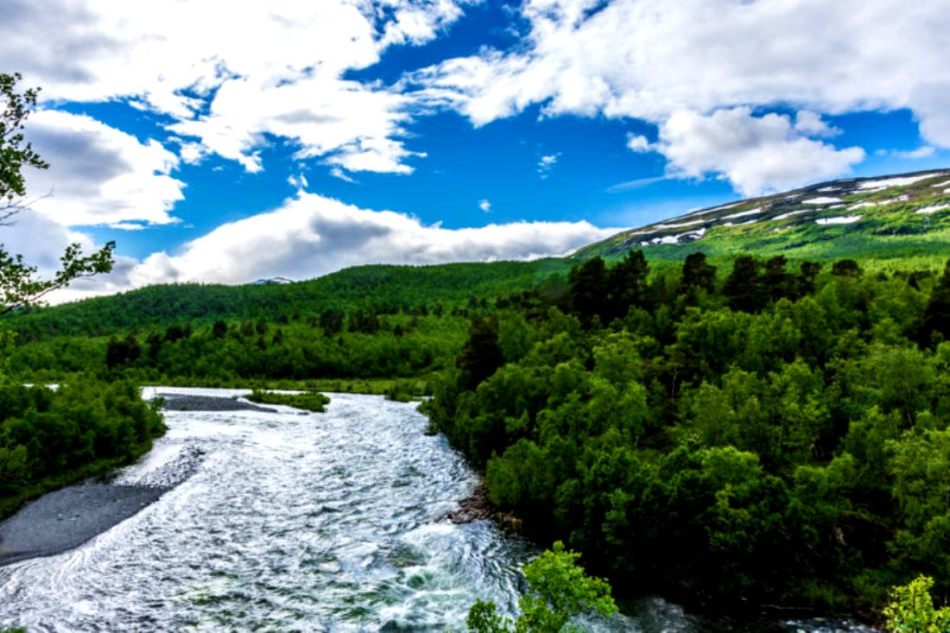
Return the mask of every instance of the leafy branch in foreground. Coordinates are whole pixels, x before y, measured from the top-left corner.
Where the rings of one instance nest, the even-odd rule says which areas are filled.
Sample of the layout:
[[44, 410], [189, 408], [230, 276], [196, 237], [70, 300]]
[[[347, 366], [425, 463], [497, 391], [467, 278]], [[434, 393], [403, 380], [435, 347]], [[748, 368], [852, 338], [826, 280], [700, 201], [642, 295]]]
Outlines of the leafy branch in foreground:
[[562, 541], [556, 541], [551, 549], [545, 552], [523, 568], [529, 591], [519, 600], [520, 616], [512, 623], [511, 619], [499, 615], [494, 602], [478, 600], [470, 609], [467, 620], [468, 630], [474, 633], [555, 633], [582, 630], [569, 624], [572, 618], [585, 613], [594, 613], [608, 618], [617, 612], [617, 606], [612, 598], [609, 584], [604, 580], [586, 575], [584, 569], [576, 563], [581, 555], [565, 549]]
[[[36, 107], [39, 89], [31, 88], [19, 93], [15, 87], [22, 75], [0, 73], [0, 97], [4, 101], [0, 108], [0, 225], [9, 224], [12, 217], [29, 208], [31, 201], [25, 200], [26, 184], [22, 168], [47, 169], [49, 166], [25, 139], [23, 132], [25, 121]], [[37, 268], [26, 263], [21, 255], [10, 253], [0, 244], [0, 314], [38, 303], [48, 293], [66, 286], [73, 280], [112, 271], [115, 243], [110, 242], [90, 255], [83, 255], [81, 246], [77, 243], [69, 244], [60, 260], [61, 268], [50, 280], [37, 277]]]
[[0, 307], [0, 314], [5, 314], [17, 309], [34, 305], [52, 291], [66, 287], [70, 282], [80, 278], [85, 278], [112, 271], [115, 243], [110, 241], [101, 249], [89, 255], [83, 255], [81, 246], [75, 243], [68, 246], [60, 259], [61, 267], [50, 280], [37, 278], [37, 268], [24, 263], [22, 255], [14, 255], [7, 252], [0, 245]]
[[22, 167], [26, 166], [41, 169], [48, 169], [48, 164], [41, 159], [30, 143], [24, 144], [23, 126], [25, 121], [36, 106], [39, 89], [26, 89], [22, 94], [16, 93], [16, 82], [22, 78], [19, 73], [11, 74], [0, 73], [0, 94], [5, 100], [0, 120], [0, 224], [23, 208], [21, 200], [26, 193], [25, 180], [22, 174]]

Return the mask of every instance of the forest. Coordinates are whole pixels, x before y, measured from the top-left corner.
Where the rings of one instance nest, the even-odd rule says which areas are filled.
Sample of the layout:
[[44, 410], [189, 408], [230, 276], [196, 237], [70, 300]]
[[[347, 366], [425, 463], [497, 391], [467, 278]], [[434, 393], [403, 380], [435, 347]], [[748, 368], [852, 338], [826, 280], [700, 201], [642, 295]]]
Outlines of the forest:
[[45, 389], [8, 388], [15, 412], [4, 422], [0, 462], [8, 496], [81, 461], [107, 459], [140, 451], [161, 427], [155, 412], [122, 398], [136, 384], [306, 386], [310, 381], [339, 379], [398, 379], [399, 399], [407, 399], [406, 384], [423, 385], [428, 397], [420, 407], [440, 431], [483, 472], [491, 503], [522, 518], [528, 534], [544, 546], [559, 540], [582, 555], [586, 568], [630, 592], [649, 590], [689, 603], [727, 607], [773, 605], [860, 613], [884, 606], [890, 588], [924, 574], [933, 578], [937, 603], [946, 601], [950, 583], [950, 270], [867, 271], [855, 260], [789, 262], [783, 257], [711, 260], [696, 252], [676, 264], [650, 262], [637, 250], [618, 262], [595, 257], [516, 283], [485, 284], [479, 296], [406, 284], [398, 304], [322, 300], [264, 316], [203, 317], [191, 320], [124, 316], [134, 324], [79, 321], [67, 335], [53, 335], [46, 326], [89, 310], [81, 304], [42, 311], [10, 321], [20, 336], [8, 355], [10, 375], [32, 383], [78, 377], [102, 381], [94, 414], [73, 416], [66, 443], [26, 442], [26, 429], [52, 423]]
[[476, 318], [456, 364], [434, 381], [434, 397], [423, 405], [434, 426], [485, 472], [490, 501], [523, 517], [530, 533], [542, 543], [561, 538], [583, 554], [586, 563], [622, 587], [658, 588], [683, 600], [711, 604], [773, 604], [855, 610], [883, 604], [888, 587], [923, 572], [936, 578], [936, 594], [946, 598], [950, 585], [950, 341], [950, 263], [941, 276], [924, 273], [866, 275], [854, 260], [837, 261], [827, 270], [809, 261], [790, 271], [781, 255], [766, 261], [740, 255], [720, 284], [715, 268], [699, 253], [686, 258], [680, 275], [650, 275], [646, 259], [637, 250], [612, 268], [596, 257], [573, 268], [562, 305], [536, 305], [518, 317]]
[[151, 448], [153, 439], [163, 434], [166, 428], [156, 407], [142, 401], [137, 384], [124, 380], [103, 382], [86, 379], [55, 388], [6, 383], [0, 385], [0, 518], [15, 511], [24, 501], [50, 490], [87, 477], [104, 474], [141, 456]]

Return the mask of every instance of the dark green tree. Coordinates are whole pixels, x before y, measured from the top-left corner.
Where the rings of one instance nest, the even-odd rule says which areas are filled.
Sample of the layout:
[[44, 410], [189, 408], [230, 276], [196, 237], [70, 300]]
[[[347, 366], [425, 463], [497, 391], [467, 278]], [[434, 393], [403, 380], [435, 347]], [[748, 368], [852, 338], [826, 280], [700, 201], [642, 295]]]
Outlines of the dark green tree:
[[857, 262], [851, 259], [843, 259], [835, 262], [832, 267], [832, 274], [837, 276], [848, 277], [858, 277], [863, 273]]
[[729, 306], [734, 310], [752, 313], [758, 312], [764, 306], [765, 302], [762, 290], [762, 282], [760, 272], [760, 264], [755, 257], [748, 255], [741, 255], [735, 259], [732, 271], [726, 281], [722, 292], [727, 298]]
[[457, 357], [456, 365], [462, 372], [462, 378], [465, 388], [473, 390], [504, 364], [504, 356], [499, 342], [498, 325], [497, 319], [487, 319], [477, 316], [473, 319], [468, 339]]
[[814, 294], [816, 287], [816, 283], [817, 277], [822, 267], [818, 262], [805, 261], [800, 264], [800, 272], [797, 279], [797, 292], [799, 297]]
[[700, 252], [696, 252], [687, 256], [683, 265], [682, 276], [679, 289], [681, 294], [689, 294], [702, 289], [709, 294], [713, 294], [715, 290], [716, 268], [707, 263], [706, 255]]
[[106, 364], [109, 369], [113, 369], [119, 366], [135, 362], [142, 356], [142, 348], [138, 341], [134, 336], [130, 334], [123, 339], [111, 338], [107, 347], [106, 358]]
[[935, 333], [944, 340], [950, 339], [950, 260], [947, 260], [943, 275], [935, 286], [925, 311], [919, 333], [918, 340], [923, 345], [929, 345], [933, 341]]
[[763, 294], [770, 300], [774, 302], [782, 298], [790, 298], [795, 296], [796, 292], [794, 276], [786, 271], [787, 258], [781, 255], [777, 255], [769, 259], [765, 263], [765, 269], [762, 278]]
[[583, 324], [589, 326], [596, 315], [603, 321], [608, 307], [608, 282], [607, 273], [604, 261], [599, 257], [595, 257], [572, 269], [569, 278], [570, 289], [569, 293], [571, 308], [580, 317]]
[[345, 317], [344, 313], [340, 310], [331, 308], [323, 311], [319, 317], [319, 326], [324, 332], [326, 336], [332, 336], [338, 334], [343, 328]]
[[221, 320], [216, 320], [212, 327], [212, 338], [218, 339], [223, 338], [227, 334], [228, 330], [227, 323]]
[[643, 307], [646, 299], [649, 270], [649, 266], [643, 252], [639, 250], [634, 250], [629, 252], [625, 259], [611, 268], [608, 273], [609, 311], [607, 321], [616, 318], [623, 318], [631, 307]]

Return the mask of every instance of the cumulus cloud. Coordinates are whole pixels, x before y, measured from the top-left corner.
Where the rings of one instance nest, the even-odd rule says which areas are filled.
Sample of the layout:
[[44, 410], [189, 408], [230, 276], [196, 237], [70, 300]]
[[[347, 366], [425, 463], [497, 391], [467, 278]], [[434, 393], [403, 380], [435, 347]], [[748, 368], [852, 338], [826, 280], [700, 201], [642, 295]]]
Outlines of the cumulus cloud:
[[559, 152], [554, 154], [542, 155], [539, 159], [537, 167], [538, 174], [541, 179], [545, 179], [550, 175], [551, 171], [557, 163], [562, 153]]
[[[865, 158], [865, 151], [858, 147], [838, 149], [831, 145], [805, 136], [788, 116], [775, 114], [755, 116], [748, 107], [718, 110], [707, 117], [687, 110], [675, 113], [660, 126], [660, 139], [655, 148], [668, 159], [668, 168], [673, 175], [695, 178], [701, 178], [708, 174], [722, 174], [743, 194], [753, 196], [798, 186], [824, 178], [833, 177], [848, 172], [852, 166]], [[817, 129], [813, 123], [807, 128], [813, 132]]]
[[183, 159], [192, 163], [211, 153], [240, 162], [248, 171], [261, 170], [259, 151], [270, 136], [286, 139], [298, 147], [298, 157], [324, 157], [332, 164], [352, 171], [411, 172], [406, 160], [414, 154], [404, 146], [402, 125], [408, 120], [406, 96], [384, 86], [344, 79], [346, 73], [375, 64], [386, 47], [399, 44], [421, 44], [434, 38], [461, 15], [465, 0], [327, 0], [307, 3], [285, 0], [264, 3], [244, 2], [227, 4], [195, 1], [132, 3], [119, 0], [10, 0], [5, 3], [0, 52], [6, 66], [23, 71], [29, 82], [44, 86], [44, 98], [87, 102], [130, 97], [138, 106], [174, 117], [173, 131], [187, 139], [181, 150]]
[[133, 267], [126, 266], [118, 273], [103, 279], [112, 289], [160, 283], [186, 281], [242, 283], [263, 277], [311, 278], [355, 265], [375, 263], [412, 264], [433, 264], [458, 261], [481, 261], [523, 259], [565, 255], [582, 246], [607, 237], [619, 230], [598, 228], [586, 222], [522, 222], [473, 228], [447, 229], [437, 225], [424, 225], [416, 218], [395, 212], [366, 210], [315, 194], [300, 192], [276, 210], [223, 225], [187, 244], [177, 254], [155, 253]]
[[492, 206], [490, 201], [486, 199], [481, 199], [478, 204], [479, 209], [485, 213], [490, 213]]
[[638, 152], [642, 152], [653, 151], [654, 147], [647, 137], [642, 135], [637, 135], [629, 134], [627, 140], [627, 146], [631, 151]]
[[[898, 0], [801, 0], [794, 2], [749, 2], [745, 0], [612, 0], [526, 0], [521, 10], [530, 27], [524, 43], [507, 52], [485, 49], [477, 55], [451, 59], [416, 73], [412, 79], [429, 103], [458, 110], [479, 126], [541, 104], [544, 116], [566, 114], [640, 119], [664, 127], [672, 116], [685, 112], [706, 118], [718, 111], [744, 106], [760, 108], [783, 104], [800, 111], [793, 126], [800, 139], [790, 144], [788, 161], [818, 158], [834, 168], [857, 154], [835, 154], [831, 146], [804, 139], [834, 136], [835, 131], [822, 121], [819, 113], [836, 114], [857, 110], [910, 108], [919, 119], [921, 135], [932, 144], [950, 148], [950, 38], [950, 16], [944, 0], [920, 0], [911, 7]], [[757, 183], [770, 170], [761, 170], [761, 175], [734, 182], [740, 189], [776, 188], [788, 181], [780, 169], [774, 181]], [[648, 151], [651, 147], [645, 137], [633, 136], [631, 150]], [[757, 135], [751, 135], [748, 156], [761, 156], [762, 147]], [[743, 174], [748, 170], [719, 171], [712, 165], [704, 167], [732, 179], [731, 173]], [[806, 174], [810, 168], [803, 164], [796, 168]]]
[[[61, 267], [60, 257], [68, 245], [78, 243], [87, 255], [100, 247], [87, 235], [69, 229], [32, 209], [26, 209], [14, 217], [10, 225], [0, 226], [0, 247], [9, 253], [22, 255], [28, 264], [37, 268], [37, 274], [43, 278], [51, 278]], [[109, 294], [129, 288], [128, 273], [138, 262], [129, 258], [117, 257], [112, 275], [77, 280], [68, 288], [56, 291], [43, 298], [46, 302], [57, 303], [104, 294]]]
[[78, 243], [88, 251], [94, 247], [92, 240], [83, 234], [69, 229], [32, 209], [27, 209], [14, 216], [9, 225], [0, 226], [0, 244], [6, 252], [23, 255], [24, 259], [29, 265], [37, 267], [39, 274], [48, 276], [57, 271], [60, 264], [59, 258], [70, 243]]
[[51, 165], [48, 170], [26, 170], [27, 186], [31, 195], [39, 198], [32, 205], [33, 209], [63, 225], [74, 226], [81, 225], [112, 224], [125, 229], [130, 221], [165, 224], [176, 221], [169, 213], [175, 203], [183, 198], [184, 183], [170, 175], [180, 160], [154, 139], [144, 144], [132, 136], [89, 117], [60, 111], [40, 110], [29, 119], [29, 138], [36, 150]]

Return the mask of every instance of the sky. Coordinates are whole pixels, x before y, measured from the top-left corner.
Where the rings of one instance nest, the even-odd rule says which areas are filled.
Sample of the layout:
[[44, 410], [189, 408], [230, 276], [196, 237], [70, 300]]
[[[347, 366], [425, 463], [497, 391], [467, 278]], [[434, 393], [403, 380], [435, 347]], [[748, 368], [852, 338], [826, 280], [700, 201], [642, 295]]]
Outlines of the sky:
[[520, 259], [562, 255], [616, 232], [700, 208], [837, 178], [912, 171], [950, 166], [950, 2], [946, 0], [527, 0], [341, 0], [256, 2], [79, 0], [1, 0], [0, 72], [22, 72], [24, 85], [42, 88], [40, 107], [27, 122], [26, 136], [52, 167], [26, 175], [31, 208], [0, 233], [3, 246], [50, 272], [66, 244], [76, 241], [91, 249], [113, 239], [117, 244], [116, 271], [59, 293], [57, 301], [160, 283], [187, 281], [241, 283], [272, 277], [309, 279], [350, 265]]

